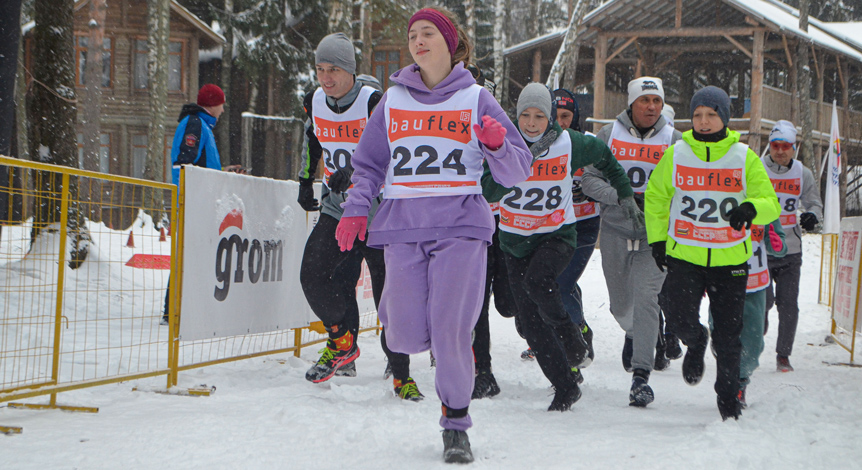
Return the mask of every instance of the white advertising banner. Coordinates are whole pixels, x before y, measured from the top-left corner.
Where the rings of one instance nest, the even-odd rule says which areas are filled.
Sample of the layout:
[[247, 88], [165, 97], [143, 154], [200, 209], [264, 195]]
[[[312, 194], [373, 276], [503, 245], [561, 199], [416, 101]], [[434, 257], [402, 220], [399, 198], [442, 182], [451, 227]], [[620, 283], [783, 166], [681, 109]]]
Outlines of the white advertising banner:
[[[862, 217], [851, 217], [842, 219], [840, 225], [840, 235], [837, 272], [833, 290], [834, 296], [832, 317], [838, 327], [848, 332], [853, 331], [854, 321], [858, 315], [857, 292], [859, 282], [860, 254], [862, 250]], [[862, 322], [857, 322], [857, 329], [862, 327]]]
[[298, 183], [246, 176], [185, 165], [185, 186], [181, 190], [185, 198], [180, 336], [183, 341], [265, 332], [306, 326], [316, 319], [305, 300], [299, 281], [300, 265], [308, 230], [305, 211], [297, 204]]

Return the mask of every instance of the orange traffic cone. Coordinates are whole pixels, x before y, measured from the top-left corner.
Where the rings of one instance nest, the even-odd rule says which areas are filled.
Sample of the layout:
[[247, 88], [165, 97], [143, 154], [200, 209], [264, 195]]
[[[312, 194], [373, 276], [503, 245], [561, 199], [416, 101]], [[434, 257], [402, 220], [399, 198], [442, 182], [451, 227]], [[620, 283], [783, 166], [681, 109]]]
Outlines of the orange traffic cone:
[[134, 232], [130, 231], [129, 237], [126, 244], [126, 247], [134, 248], [135, 246], [133, 235], [133, 233]]
[[161, 227], [160, 232], [159, 242], [163, 242], [167, 241], [166, 236], [166, 232], [165, 227]]

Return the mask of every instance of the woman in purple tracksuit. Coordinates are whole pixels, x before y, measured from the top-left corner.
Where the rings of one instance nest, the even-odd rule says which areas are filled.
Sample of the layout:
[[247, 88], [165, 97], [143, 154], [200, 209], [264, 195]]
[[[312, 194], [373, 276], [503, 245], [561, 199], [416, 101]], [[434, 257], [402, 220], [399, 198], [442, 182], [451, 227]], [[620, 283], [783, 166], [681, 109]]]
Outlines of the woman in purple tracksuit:
[[471, 349], [471, 332], [477, 320], [483, 300], [487, 250], [495, 228], [488, 202], [481, 195], [482, 160], [487, 161], [495, 180], [507, 188], [527, 179], [532, 157], [519, 133], [489, 91], [477, 85], [465, 66], [471, 60], [471, 46], [462, 29], [455, 26], [451, 13], [430, 7], [414, 13], [408, 27], [408, 45], [415, 64], [398, 71], [389, 78], [394, 84], [383, 96], [375, 113], [370, 117], [353, 157], [353, 181], [336, 234], [342, 249], [350, 249], [357, 235], [364, 241], [368, 209], [384, 184], [383, 199], [368, 233], [368, 246], [384, 247], [387, 278], [378, 312], [385, 329], [390, 349], [410, 355], [431, 349], [437, 362], [436, 391], [443, 404], [444, 458], [447, 462], [471, 462], [473, 458], [465, 430], [473, 424], [467, 411], [474, 382], [474, 364]]

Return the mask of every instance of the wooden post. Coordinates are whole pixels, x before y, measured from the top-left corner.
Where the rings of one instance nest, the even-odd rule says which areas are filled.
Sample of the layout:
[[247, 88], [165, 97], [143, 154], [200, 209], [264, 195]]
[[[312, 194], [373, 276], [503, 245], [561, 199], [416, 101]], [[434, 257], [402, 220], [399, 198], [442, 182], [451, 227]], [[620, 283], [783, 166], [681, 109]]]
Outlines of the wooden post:
[[533, 53], [532, 76], [532, 82], [542, 82], [541, 77], [541, 67], [542, 53], [540, 48], [537, 48]]
[[790, 121], [797, 125], [801, 124], [800, 117], [800, 105], [801, 95], [799, 88], [799, 81], [798, 64], [788, 65], [788, 73], [790, 85], [789, 91], [791, 95], [790, 106]]
[[675, 28], [679, 29], [680, 27], [681, 29], [682, 21], [682, 0], [676, 0], [675, 17]]
[[815, 163], [818, 173], [822, 164], [823, 150], [823, 132], [829, 132], [828, 129], [824, 129], [824, 121], [823, 117], [824, 109], [824, 95], [825, 75], [817, 63], [817, 57], [812, 45], [812, 56], [814, 57], [815, 67], [817, 75], [817, 89], [816, 93], [817, 105], [817, 112], [816, 129], [821, 133], [818, 139], [817, 151], [815, 153]]
[[[848, 133], [850, 129], [849, 94], [849, 68], [847, 59], [841, 61], [836, 57], [842, 88], [842, 107], [841, 128], [840, 133], [842, 140], [848, 139]], [[840, 217], [844, 217], [846, 213], [847, 177], [847, 159], [845, 156], [842, 163], [843, 169], [840, 173], [840, 185], [839, 189], [840, 195]]]
[[748, 145], [755, 153], [760, 154], [761, 140], [761, 132], [763, 77], [764, 32], [759, 30], [753, 33], [753, 55], [751, 71], [751, 87], [750, 100], [751, 104], [749, 133]]
[[[606, 60], [608, 48], [608, 37], [599, 33], [595, 48], [595, 55], [596, 59], [594, 69], [594, 93], [593, 114], [596, 119], [600, 119], [604, 117], [605, 111], [606, 73]], [[599, 125], [594, 125], [594, 132], [596, 132], [603, 126]]]

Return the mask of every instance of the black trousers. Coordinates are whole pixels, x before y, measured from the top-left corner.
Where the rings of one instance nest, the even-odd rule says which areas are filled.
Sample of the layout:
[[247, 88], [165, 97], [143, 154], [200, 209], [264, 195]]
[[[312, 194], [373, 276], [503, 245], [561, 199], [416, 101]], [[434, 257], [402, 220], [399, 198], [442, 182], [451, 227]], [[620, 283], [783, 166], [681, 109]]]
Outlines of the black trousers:
[[488, 247], [488, 256], [484, 297], [484, 301], [480, 315], [474, 330], [473, 351], [477, 369], [491, 369], [489, 313], [491, 293], [493, 292], [495, 307], [501, 315], [507, 318], [513, 317], [518, 311], [509, 284], [508, 275], [504, 258], [504, 254], [500, 248], [498, 236], [499, 228], [493, 234], [492, 245]]
[[798, 299], [802, 260], [802, 253], [787, 255], [782, 258], [767, 257], [771, 280], [774, 285], [774, 293], [772, 283], [767, 290], [766, 313], [772, 308], [773, 304], [777, 306], [779, 318], [778, 329], [778, 337], [776, 345], [776, 353], [783, 356], [791, 356], [799, 315]]
[[717, 356], [717, 375], [714, 389], [720, 397], [735, 397], [739, 389], [739, 377], [741, 346], [740, 338], [745, 300], [748, 271], [747, 264], [732, 266], [703, 267], [668, 256], [667, 276], [659, 296], [659, 303], [665, 315], [668, 329], [672, 331], [689, 347], [701, 338], [703, 328], [700, 322], [700, 302], [705, 291], [709, 298], [714, 324], [712, 340]]
[[509, 277], [510, 286], [518, 307], [517, 320], [530, 347], [536, 354], [536, 358], [544, 374], [558, 390], [576, 387], [575, 377], [568, 364], [563, 346], [556, 338], [553, 327], [573, 322], [563, 305], [557, 278], [568, 265], [576, 249], [558, 238], [551, 238], [542, 242], [533, 253], [523, 258], [518, 258], [507, 253], [505, 259]]
[[[357, 334], [359, 327], [359, 311], [356, 299], [356, 285], [361, 273], [361, 262], [365, 260], [370, 272], [375, 305], [379, 305], [385, 280], [385, 267], [383, 250], [368, 247], [364, 242], [357, 240], [353, 250], [342, 252], [335, 238], [335, 231], [339, 221], [333, 217], [322, 213], [306, 243], [300, 270], [300, 282], [306, 298], [314, 313], [328, 329], [336, 325]], [[382, 347], [390, 362], [396, 379], [405, 380], [409, 375], [409, 355], [391, 352], [385, 344], [385, 334], [381, 334]]]

